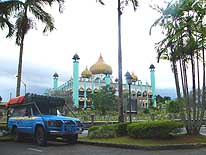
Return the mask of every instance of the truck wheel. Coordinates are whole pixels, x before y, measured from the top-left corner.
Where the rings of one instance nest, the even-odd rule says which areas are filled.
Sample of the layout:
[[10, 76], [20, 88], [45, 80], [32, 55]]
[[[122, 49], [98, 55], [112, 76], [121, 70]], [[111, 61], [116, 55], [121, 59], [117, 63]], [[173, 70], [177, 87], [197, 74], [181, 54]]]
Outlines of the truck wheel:
[[47, 137], [43, 127], [37, 127], [35, 137], [36, 143], [40, 146], [46, 146], [47, 144]]
[[14, 127], [13, 130], [12, 135], [14, 136], [14, 140], [15, 142], [19, 142], [23, 139], [20, 138], [22, 138], [20, 132], [19, 132], [17, 127]]
[[68, 135], [70, 136], [66, 139], [68, 139], [68, 143], [71, 144], [76, 144], [77, 143], [78, 135], [79, 134], [75, 134], [73, 135]]

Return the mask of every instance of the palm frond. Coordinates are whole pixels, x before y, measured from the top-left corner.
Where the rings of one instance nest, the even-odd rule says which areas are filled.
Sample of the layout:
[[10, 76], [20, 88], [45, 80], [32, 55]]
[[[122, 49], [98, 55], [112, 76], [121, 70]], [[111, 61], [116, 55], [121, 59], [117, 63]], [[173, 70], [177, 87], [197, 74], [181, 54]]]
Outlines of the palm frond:
[[0, 1], [0, 14], [9, 15], [12, 13], [13, 13], [22, 9], [24, 5], [24, 3], [18, 0], [12, 0], [8, 1]]
[[136, 11], [136, 10], [138, 6], [138, 1], [136, 0], [131, 0], [132, 2], [134, 11]]
[[12, 36], [14, 32], [14, 28], [13, 24], [11, 24], [7, 18], [3, 17], [3, 15], [0, 15], [0, 28], [3, 29], [7, 26], [9, 29], [9, 31], [7, 35], [6, 34], [6, 38], [11, 37]]
[[105, 5], [105, 3], [101, 0], [96, 0], [96, 2], [98, 2], [103, 5]]
[[16, 33], [16, 44], [19, 45], [20, 45], [22, 38], [33, 26], [33, 21], [26, 16], [24, 11], [22, 11], [18, 13], [17, 18], [15, 25]]
[[154, 22], [150, 28], [149, 33], [150, 36], [151, 34], [152, 28], [158, 25], [162, 19], [163, 17], [162, 16], [159, 18]]
[[33, 14], [36, 18], [37, 19], [41, 21], [42, 23], [46, 24], [46, 25], [43, 31], [44, 33], [48, 31], [48, 30], [51, 31], [55, 28], [54, 25], [54, 20], [51, 15], [43, 10], [40, 5], [36, 4], [35, 5], [31, 5], [29, 8], [29, 9]]
[[59, 4], [59, 12], [62, 13], [63, 11], [65, 0], [35, 0], [35, 3], [38, 3], [43, 4], [43, 3], [47, 5], [47, 4], [51, 6], [56, 2]]

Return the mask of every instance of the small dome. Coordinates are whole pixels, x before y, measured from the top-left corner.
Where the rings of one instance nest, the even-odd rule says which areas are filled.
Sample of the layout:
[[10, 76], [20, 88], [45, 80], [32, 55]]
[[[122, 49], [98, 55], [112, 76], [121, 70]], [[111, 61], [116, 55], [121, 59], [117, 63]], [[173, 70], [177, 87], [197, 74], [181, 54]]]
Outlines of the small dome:
[[152, 63], [149, 68], [150, 69], [155, 69], [155, 67]]
[[132, 78], [132, 82], [134, 82], [138, 81], [138, 79], [137, 75], [133, 74], [135, 73], [133, 71], [131, 77]]
[[101, 54], [98, 60], [95, 64], [90, 67], [90, 70], [92, 74], [106, 74], [104, 73], [112, 74], [112, 70], [111, 66], [105, 63], [102, 57], [102, 56]]
[[85, 69], [81, 74], [81, 75], [83, 78], [87, 78], [91, 77], [92, 73], [89, 71], [87, 67]]
[[77, 52], [73, 57], [72, 59], [75, 60], [79, 60], [80, 58], [77, 54]]
[[53, 76], [54, 78], [58, 78], [60, 76], [55, 72]]

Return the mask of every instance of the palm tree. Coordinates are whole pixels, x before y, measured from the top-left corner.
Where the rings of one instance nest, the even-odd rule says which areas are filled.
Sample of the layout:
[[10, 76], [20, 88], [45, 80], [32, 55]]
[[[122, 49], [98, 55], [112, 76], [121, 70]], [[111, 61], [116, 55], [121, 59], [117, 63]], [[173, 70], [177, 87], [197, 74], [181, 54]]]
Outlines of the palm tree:
[[[123, 102], [122, 85], [122, 54], [121, 37], [121, 18], [122, 12], [125, 6], [126, 6], [131, 2], [133, 6], [135, 12], [136, 8], [137, 10], [138, 4], [138, 0], [118, 0], [118, 8], [117, 6], [118, 14], [118, 93], [119, 97], [118, 101], [119, 105], [118, 110], [119, 114], [118, 119], [119, 122], [123, 122], [124, 121], [123, 112]], [[103, 5], [104, 5], [104, 2], [101, 0], [96, 0], [99, 2]]]
[[[21, 78], [22, 72], [22, 63], [24, 44], [24, 40], [26, 35], [30, 29], [34, 28], [35, 23], [35, 19], [42, 22], [45, 26], [43, 33], [48, 32], [46, 31], [51, 31], [55, 28], [54, 25], [54, 20], [50, 14], [45, 11], [44, 11], [43, 7], [44, 5], [48, 5], [52, 6], [53, 2], [58, 2], [59, 6], [59, 11], [61, 11], [62, 6], [64, 2], [64, 0], [28, 0], [22, 1], [14, 0], [10, 0], [8, 1], [1, 1], [0, 4], [0, 10], [6, 10], [10, 15], [14, 15], [10, 17], [15, 18], [14, 31], [15, 29], [16, 44], [21, 47], [20, 48], [19, 59], [17, 77], [17, 81], [16, 96], [20, 95]], [[31, 18], [32, 17], [28, 15], [32, 15], [36, 18]]]
[[[180, 77], [182, 84], [183, 99], [184, 99], [186, 107], [181, 109], [182, 117], [188, 134], [194, 135], [198, 134], [201, 126], [205, 110], [205, 72], [205, 56], [204, 52], [205, 44], [205, 24], [203, 24], [203, 19], [205, 15], [205, 2], [201, 1], [192, 1], [180, 0], [173, 4], [169, 3], [166, 9], [158, 9], [162, 16], [153, 24], [155, 25], [159, 24], [166, 33], [166, 37], [159, 43], [157, 49], [159, 58], [165, 58], [165, 55], [168, 56], [170, 61], [175, 62], [179, 62]], [[192, 84], [192, 89], [191, 93], [189, 92], [188, 77], [188, 66], [191, 66]], [[200, 83], [200, 60], [202, 60], [203, 75], [202, 90], [202, 94], [201, 96]], [[177, 74], [176, 75], [177, 80], [179, 79]], [[179, 87], [178, 83], [175, 84]], [[179, 71], [176, 69], [176, 73]], [[189, 97], [192, 95], [192, 98]]]

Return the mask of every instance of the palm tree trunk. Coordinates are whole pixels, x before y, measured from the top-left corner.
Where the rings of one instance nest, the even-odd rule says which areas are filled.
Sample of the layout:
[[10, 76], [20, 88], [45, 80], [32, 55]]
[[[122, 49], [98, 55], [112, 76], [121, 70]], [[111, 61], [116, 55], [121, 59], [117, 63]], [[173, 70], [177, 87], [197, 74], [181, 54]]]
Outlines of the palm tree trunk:
[[185, 93], [185, 97], [186, 107], [188, 123], [189, 127], [189, 131], [188, 134], [192, 134], [192, 126], [191, 111], [191, 106], [189, 96], [189, 92], [188, 83], [187, 76], [186, 63], [184, 59], [183, 61], [183, 73], [184, 85], [185, 91], [184, 89]]
[[[175, 60], [172, 60], [172, 64], [173, 70], [175, 81], [176, 89], [177, 97], [179, 101], [181, 100], [181, 95], [179, 82], [179, 78], [178, 74], [177, 65]], [[186, 120], [184, 113], [184, 109], [182, 103], [180, 101], [179, 105], [181, 119], [182, 119], [185, 124]]]
[[19, 61], [18, 66], [17, 81], [16, 95], [17, 96], [15, 97], [20, 96], [21, 81], [22, 68], [22, 64], [23, 52], [24, 40], [24, 36], [23, 34], [20, 46]]
[[[199, 60], [199, 50], [196, 50], [196, 59], [197, 73], [197, 93], [198, 97], [197, 102], [197, 122], [198, 120], [197, 124], [197, 128], [199, 128], [196, 130], [200, 130], [201, 125], [200, 124], [200, 110], [201, 100], [201, 96], [200, 81], [200, 75]], [[196, 44], [199, 44], [198, 40], [198, 36], [196, 33]]]
[[196, 52], [196, 56], [197, 64], [196, 62], [197, 68], [197, 81], [198, 79], [197, 86], [198, 88], [197, 89], [198, 93], [197, 91], [198, 97], [197, 101], [198, 99], [197, 104], [197, 114], [198, 128], [200, 128], [199, 123], [200, 120], [199, 119], [200, 115], [199, 117], [200, 113], [200, 111], [201, 99], [200, 101], [201, 96], [200, 81], [199, 65], [199, 58], [198, 51]]
[[176, 91], [178, 99], [182, 98], [181, 97], [180, 89], [179, 82], [178, 74], [176, 62], [175, 60], [172, 60], [172, 64], [173, 70], [175, 81]]
[[[199, 125], [201, 126], [203, 119], [205, 111], [206, 105], [206, 84], [205, 79], [206, 81], [206, 77], [205, 72], [206, 74], [205, 69], [205, 55], [204, 51], [205, 53], [204, 44], [202, 41], [202, 57], [203, 61], [202, 59], [203, 63], [202, 61], [203, 67], [203, 80], [202, 95], [202, 101], [201, 108], [202, 106], [201, 110], [200, 119]], [[202, 39], [204, 39], [203, 36]]]
[[122, 55], [121, 40], [121, 7], [120, 0], [118, 0], [118, 84], [119, 98], [118, 103], [119, 101], [119, 112], [118, 121], [120, 122], [124, 122], [123, 111], [123, 104], [122, 89]]

